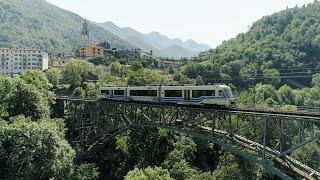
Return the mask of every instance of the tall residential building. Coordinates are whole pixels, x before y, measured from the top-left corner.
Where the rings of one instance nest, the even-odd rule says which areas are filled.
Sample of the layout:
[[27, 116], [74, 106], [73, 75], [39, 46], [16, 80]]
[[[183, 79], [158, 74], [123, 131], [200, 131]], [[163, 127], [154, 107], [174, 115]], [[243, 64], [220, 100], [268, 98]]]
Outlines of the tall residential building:
[[0, 72], [12, 76], [20, 72], [31, 70], [44, 70], [48, 69], [48, 53], [40, 49], [36, 49], [16, 48], [0, 48]]

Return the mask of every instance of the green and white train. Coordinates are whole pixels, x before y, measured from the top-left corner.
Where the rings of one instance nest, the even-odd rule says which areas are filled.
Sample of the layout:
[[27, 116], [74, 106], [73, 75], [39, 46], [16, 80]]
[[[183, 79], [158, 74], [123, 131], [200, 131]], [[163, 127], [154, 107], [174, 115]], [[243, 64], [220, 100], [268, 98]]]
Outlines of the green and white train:
[[218, 106], [231, 107], [236, 105], [236, 100], [232, 92], [230, 87], [223, 84], [218, 84], [216, 85], [208, 85], [194, 86], [190, 85], [178, 86], [149, 86], [127, 87], [102, 87], [100, 94], [100, 98], [105, 99], [114, 100], [131, 101], [140, 102], [163, 103], [173, 103], [191, 105], [207, 105]]

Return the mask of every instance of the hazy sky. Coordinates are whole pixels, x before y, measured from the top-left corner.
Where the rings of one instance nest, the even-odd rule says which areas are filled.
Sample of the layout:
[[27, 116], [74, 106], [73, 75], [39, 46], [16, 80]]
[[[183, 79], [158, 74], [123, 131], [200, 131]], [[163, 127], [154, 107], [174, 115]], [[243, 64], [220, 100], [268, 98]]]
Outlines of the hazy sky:
[[152, 31], [157, 31], [172, 38], [177, 37], [184, 40], [191, 39], [202, 43], [206, 43], [214, 47], [222, 42], [236, 36], [238, 33], [247, 31], [249, 26], [255, 21], [264, 16], [296, 5], [300, 6], [314, 1], [315, 0], [47, 0], [47, 1], [60, 7], [76, 13], [92, 21], [99, 22], [111, 21], [122, 27], [129, 26], [143, 33], [148, 33]]

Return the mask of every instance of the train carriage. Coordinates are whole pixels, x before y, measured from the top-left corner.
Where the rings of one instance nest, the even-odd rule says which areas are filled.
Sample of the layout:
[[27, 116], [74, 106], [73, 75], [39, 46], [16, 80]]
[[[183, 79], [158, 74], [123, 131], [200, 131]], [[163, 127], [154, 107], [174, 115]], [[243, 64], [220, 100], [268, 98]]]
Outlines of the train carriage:
[[143, 86], [139, 87], [128, 87], [127, 90], [127, 100], [136, 101], [156, 102], [160, 102], [159, 95], [160, 90], [159, 86]]
[[216, 105], [231, 106], [229, 105], [235, 104], [235, 100], [232, 94], [230, 87], [229, 87], [225, 85], [205, 85], [201, 86], [162, 86], [161, 91], [161, 102], [174, 102], [180, 104], [197, 104]]
[[112, 99], [117, 100], [126, 100], [127, 94], [127, 87], [103, 87], [100, 92], [100, 98]]
[[168, 103], [186, 104], [199, 105], [208, 105], [229, 106], [234, 106], [236, 102], [234, 97], [231, 91], [231, 88], [225, 85], [220, 84], [218, 85], [212, 85], [194, 86], [190, 85], [182, 86], [150, 86], [128, 87], [106, 87], [101, 89], [100, 97], [113, 100], [119, 100], [134, 101], [145, 102]]

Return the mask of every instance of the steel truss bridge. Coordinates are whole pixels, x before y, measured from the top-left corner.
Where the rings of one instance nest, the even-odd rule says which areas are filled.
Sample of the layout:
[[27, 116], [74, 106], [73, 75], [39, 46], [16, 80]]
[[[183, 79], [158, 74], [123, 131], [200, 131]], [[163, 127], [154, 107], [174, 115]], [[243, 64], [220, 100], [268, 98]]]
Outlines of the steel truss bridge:
[[79, 144], [83, 151], [90, 152], [103, 143], [114, 132], [134, 127], [152, 127], [161, 128], [186, 134], [195, 137], [210, 141], [220, 146], [224, 149], [260, 165], [272, 173], [283, 179], [303, 178], [308, 179], [320, 179], [320, 173], [296, 160], [289, 156], [293, 151], [314, 141], [320, 141], [320, 114], [316, 114], [285, 112], [278, 112], [238, 109], [221, 109], [206, 107], [199, 107], [185, 106], [173, 104], [156, 104], [131, 102], [88, 99], [59, 98], [57, 105], [64, 107], [63, 112], [70, 118], [73, 128], [72, 135], [73, 143]]

